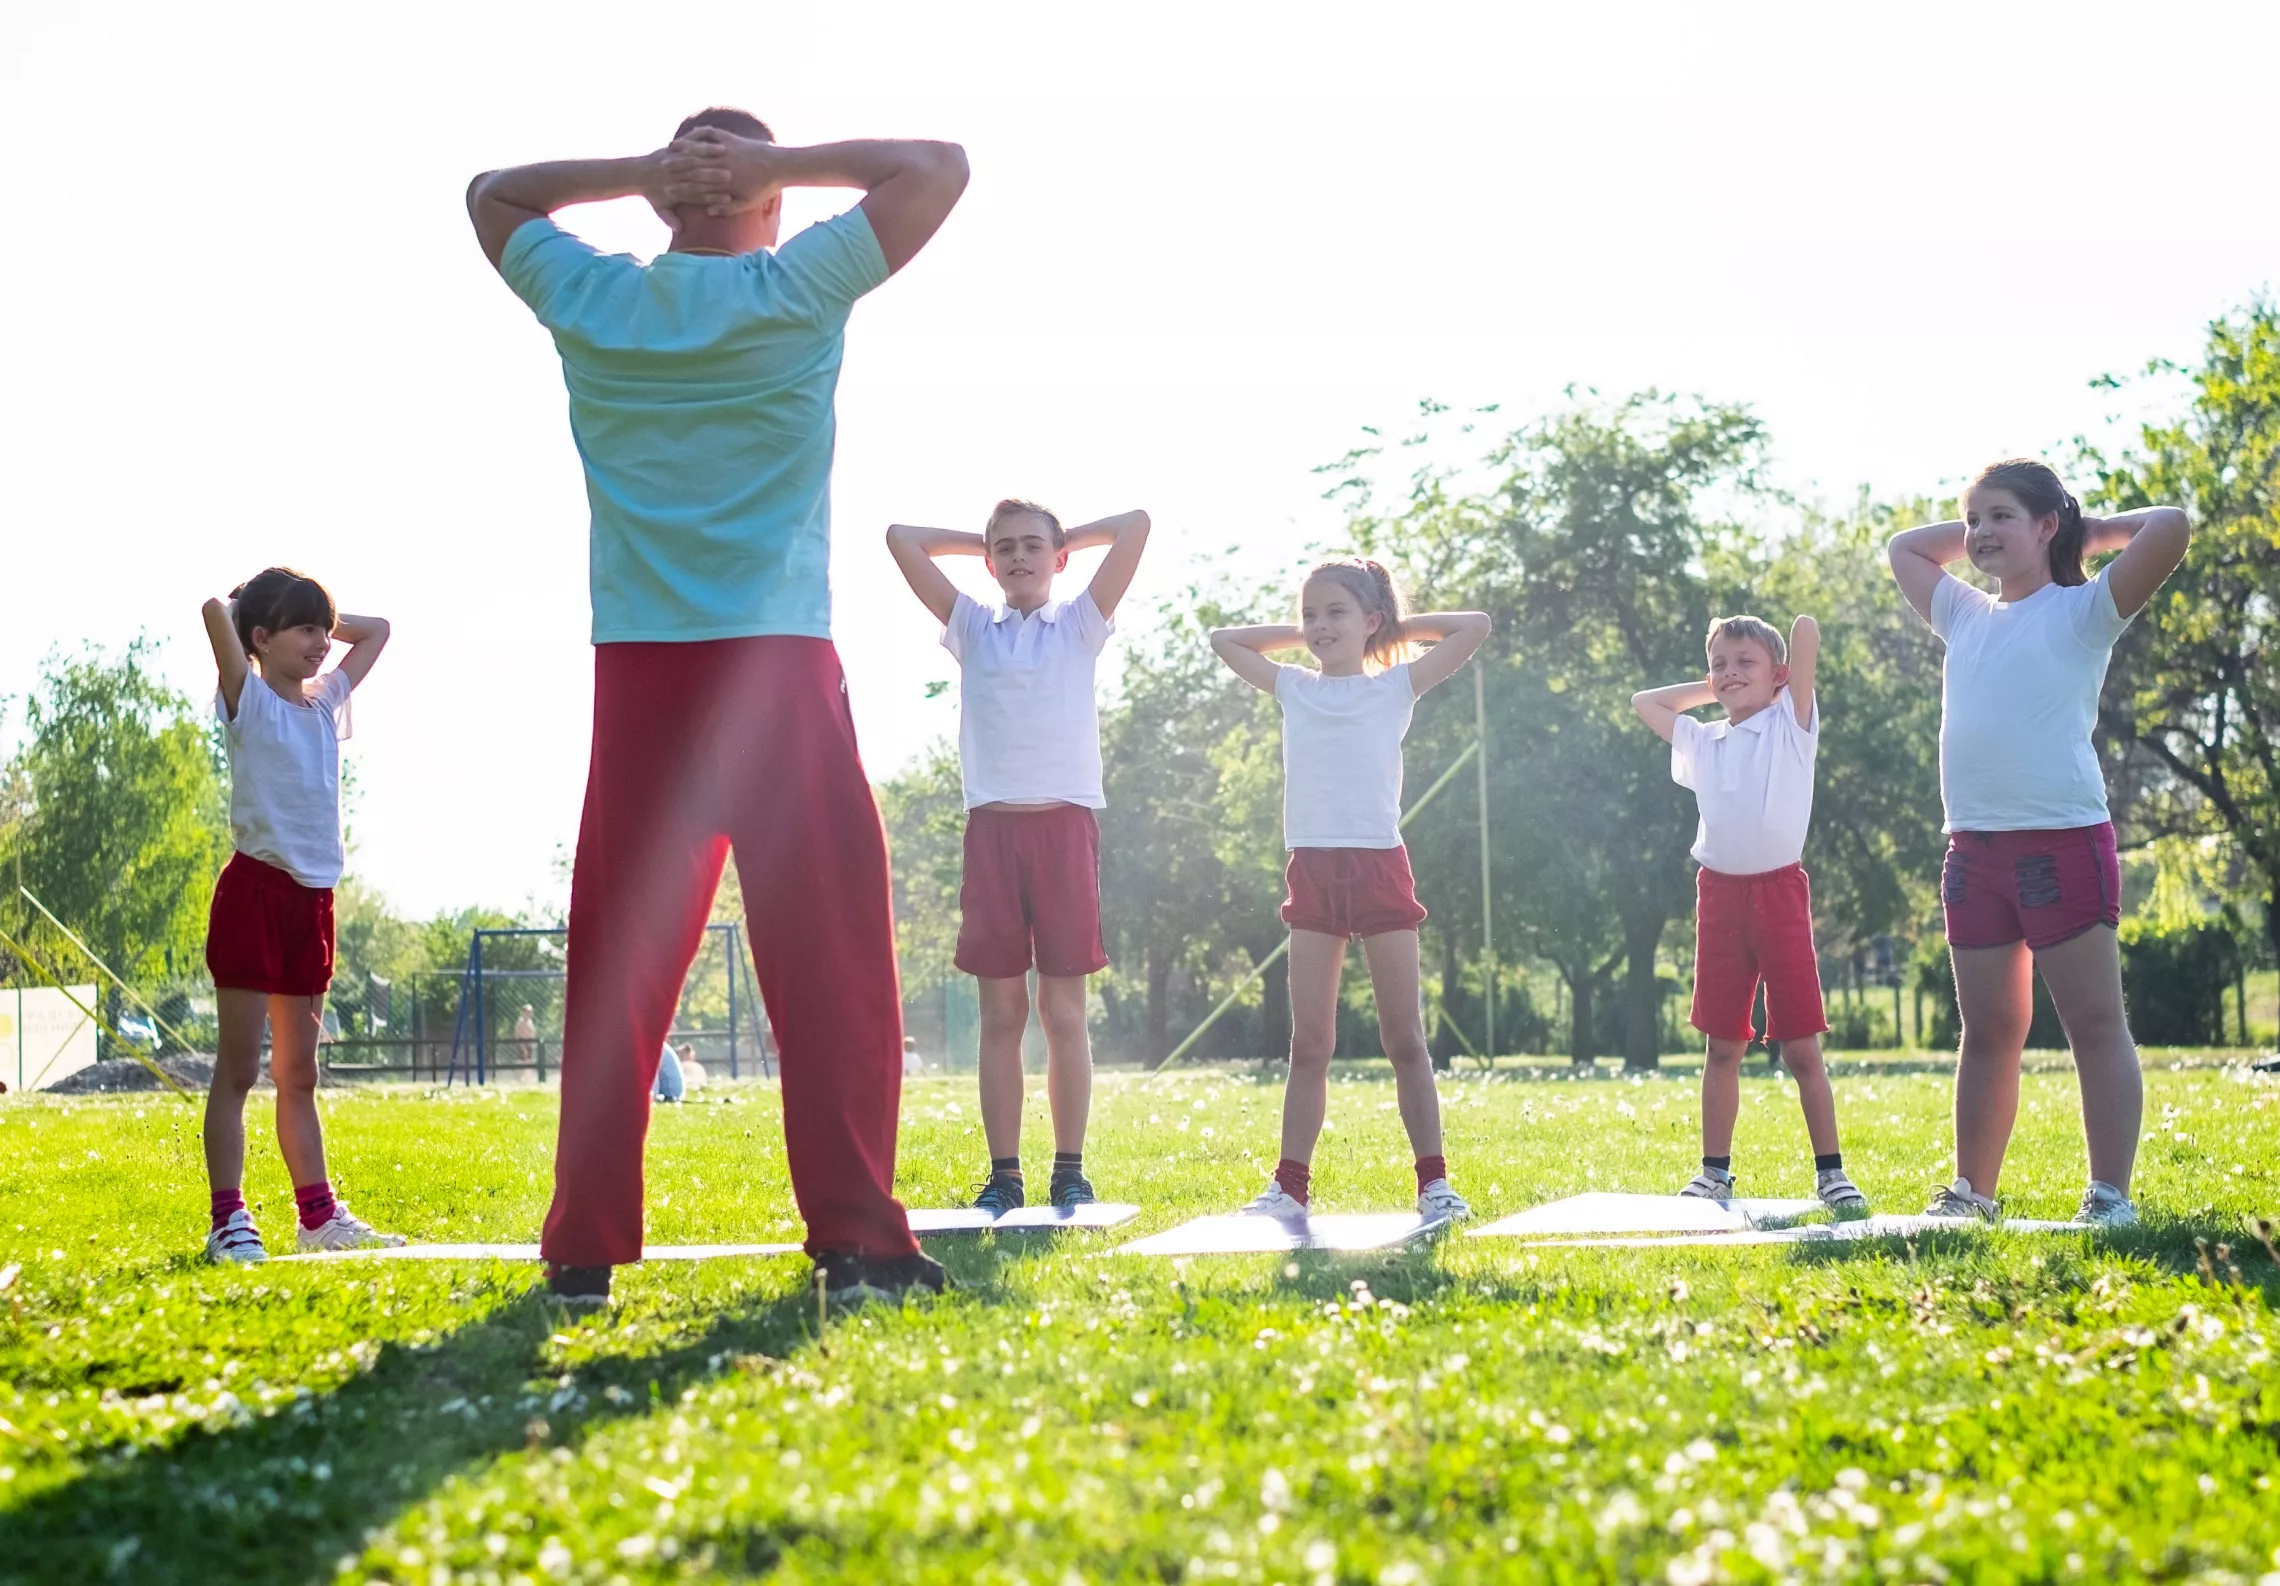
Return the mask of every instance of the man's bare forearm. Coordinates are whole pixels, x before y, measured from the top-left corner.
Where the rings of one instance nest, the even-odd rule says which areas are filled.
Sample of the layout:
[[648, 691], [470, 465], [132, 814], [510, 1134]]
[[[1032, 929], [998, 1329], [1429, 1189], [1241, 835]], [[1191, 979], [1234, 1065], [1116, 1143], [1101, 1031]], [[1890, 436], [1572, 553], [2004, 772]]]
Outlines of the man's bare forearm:
[[544, 215], [571, 205], [650, 193], [659, 186], [663, 173], [657, 153], [622, 158], [555, 160], [489, 171], [475, 179], [472, 195]]

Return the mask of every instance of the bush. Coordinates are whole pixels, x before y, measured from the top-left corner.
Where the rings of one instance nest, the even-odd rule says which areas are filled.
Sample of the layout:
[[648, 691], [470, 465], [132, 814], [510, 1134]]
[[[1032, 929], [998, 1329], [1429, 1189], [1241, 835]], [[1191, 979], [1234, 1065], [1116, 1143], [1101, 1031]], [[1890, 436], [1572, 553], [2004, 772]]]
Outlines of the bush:
[[2150, 921], [2126, 920], [2120, 930], [2123, 975], [2132, 1033], [2139, 1042], [2154, 1045], [2200, 1046], [2225, 1044], [2225, 998], [2241, 968], [2241, 949], [2229, 922], [2210, 917], [2182, 927], [2164, 929]]
[[1830, 1049], [1851, 1051], [1889, 1049], [1900, 1045], [1890, 1011], [1874, 1002], [1864, 999], [1841, 1001], [1831, 1005], [1828, 1012], [1831, 1027], [1823, 1044]]

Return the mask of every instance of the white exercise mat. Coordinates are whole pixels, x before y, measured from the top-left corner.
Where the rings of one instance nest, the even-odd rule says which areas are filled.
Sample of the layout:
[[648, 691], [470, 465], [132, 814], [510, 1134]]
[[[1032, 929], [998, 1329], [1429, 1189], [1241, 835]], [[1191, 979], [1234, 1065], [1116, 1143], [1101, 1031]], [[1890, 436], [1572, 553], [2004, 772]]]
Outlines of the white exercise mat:
[[2090, 1224], [2027, 1219], [2008, 1219], [1992, 1225], [1972, 1220], [1930, 1218], [1919, 1215], [1888, 1215], [1847, 1222], [1784, 1228], [1746, 1229], [1675, 1234], [1631, 1234], [1611, 1236], [1564, 1238], [1536, 1238], [1527, 1241], [1528, 1248], [1643, 1248], [1647, 1247], [1858, 1242], [1878, 1238], [1909, 1238], [1934, 1234], [1969, 1235], [1990, 1232], [2039, 1234], [2093, 1231]]
[[1263, 1215], [1227, 1215], [1203, 1217], [1120, 1247], [1120, 1254], [1173, 1255], [1264, 1253], [1298, 1250], [1366, 1251], [1396, 1247], [1444, 1225], [1446, 1218], [1427, 1219], [1413, 1212], [1372, 1214], [1324, 1214], [1287, 1220]]
[[1807, 1216], [1826, 1216], [1828, 1209], [1819, 1199], [1742, 1199], [1718, 1201], [1679, 1196], [1597, 1192], [1573, 1196], [1518, 1213], [1469, 1231], [1471, 1237], [1488, 1237], [1636, 1233], [1718, 1233], [1788, 1226]]
[[906, 1212], [914, 1235], [930, 1235], [982, 1231], [1044, 1231], [1116, 1227], [1140, 1215], [1138, 1205], [1118, 1203], [1092, 1203], [1073, 1207], [1026, 1206], [996, 1217], [981, 1208], [914, 1209]]
[[[415, 1242], [401, 1246], [344, 1251], [301, 1253], [272, 1257], [271, 1261], [318, 1260], [357, 1257], [409, 1260], [457, 1261], [493, 1260], [538, 1262], [541, 1258], [538, 1244], [468, 1244]], [[645, 1247], [642, 1256], [645, 1261], [672, 1260], [698, 1260], [795, 1254], [803, 1250], [800, 1244], [771, 1243], [767, 1244], [709, 1244]]]

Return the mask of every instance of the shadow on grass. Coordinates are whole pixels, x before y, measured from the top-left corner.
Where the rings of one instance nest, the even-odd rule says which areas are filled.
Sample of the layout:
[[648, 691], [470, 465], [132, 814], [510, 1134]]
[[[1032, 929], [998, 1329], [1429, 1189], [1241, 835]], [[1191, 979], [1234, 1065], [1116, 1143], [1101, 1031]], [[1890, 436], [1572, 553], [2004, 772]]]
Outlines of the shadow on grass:
[[813, 1344], [814, 1302], [805, 1289], [716, 1314], [701, 1336], [645, 1355], [609, 1355], [584, 1363], [566, 1384], [545, 1358], [550, 1337], [577, 1325], [537, 1292], [509, 1299], [481, 1319], [425, 1346], [385, 1345], [372, 1370], [290, 1409], [216, 1431], [198, 1431], [166, 1447], [108, 1450], [92, 1472], [0, 1514], [0, 1581], [301, 1581], [331, 1577], [341, 1556], [363, 1551], [366, 1535], [458, 1473], [516, 1451], [577, 1444], [606, 1424], [674, 1402], [684, 1389], [760, 1356], [784, 1359]]
[[[2268, 1258], [2254, 1233], [2235, 1225], [2178, 1219], [2090, 1232], [2002, 1233], [1965, 1226], [1926, 1233], [1800, 1243], [1781, 1247], [1792, 1265], [1819, 1267], [1865, 1260], [1908, 1263], [1939, 1257], [1971, 1257], [2021, 1263], [2035, 1257], [2062, 1262], [2062, 1271], [2045, 1275], [2064, 1286], [2069, 1268], [2094, 1255], [2134, 1258], [2158, 1268], [2164, 1277], [2202, 1276], [2214, 1301], [2259, 1293], [2267, 1307], [2280, 1307], [2280, 1268]], [[2095, 1277], [2084, 1270], [2075, 1286], [2086, 1289]]]

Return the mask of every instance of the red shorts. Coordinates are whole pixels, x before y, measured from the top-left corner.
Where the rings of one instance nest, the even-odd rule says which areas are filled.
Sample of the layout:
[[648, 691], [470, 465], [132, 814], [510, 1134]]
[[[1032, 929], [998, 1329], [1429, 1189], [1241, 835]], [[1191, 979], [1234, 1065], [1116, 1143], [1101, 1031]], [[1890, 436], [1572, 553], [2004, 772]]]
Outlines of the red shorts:
[[1291, 848], [1286, 869], [1287, 896], [1281, 907], [1281, 918], [1292, 928], [1345, 938], [1366, 937], [1416, 928], [1429, 916], [1417, 899], [1405, 845], [1386, 849], [1340, 848]]
[[1102, 935], [1099, 890], [1099, 829], [1094, 812], [1081, 806], [1066, 804], [1020, 813], [984, 808], [969, 811], [964, 837], [961, 921], [954, 957], [957, 969], [984, 979], [1020, 978], [1033, 967], [1045, 977], [1082, 977], [1108, 967]]
[[1698, 872], [1697, 949], [1691, 1025], [1713, 1040], [1749, 1041], [1753, 1035], [1753, 1009], [1759, 982], [1765, 984], [1768, 1041], [1800, 1040], [1828, 1030], [1812, 932], [1809, 878], [1800, 863], [1772, 871], [1738, 876], [1703, 868]]
[[1953, 833], [1943, 866], [1941, 891], [1948, 944], [1965, 949], [2005, 946], [2023, 939], [2032, 951], [2056, 946], [2100, 924], [2116, 928], [2120, 915], [2120, 869], [2114, 828], [2110, 822], [2075, 829]]
[[334, 961], [333, 890], [306, 888], [281, 868], [236, 852], [217, 881], [211, 905], [205, 957], [215, 987], [290, 996], [322, 996], [329, 987]]

